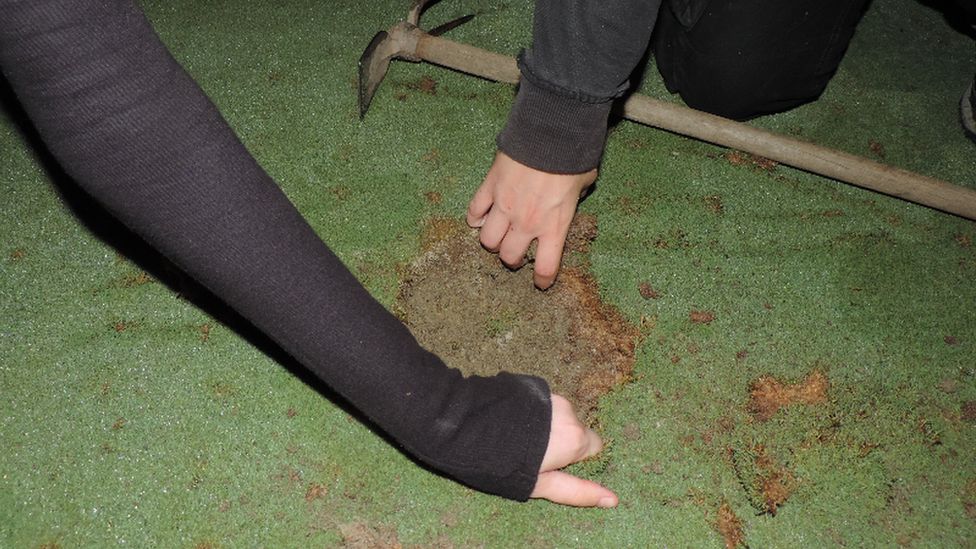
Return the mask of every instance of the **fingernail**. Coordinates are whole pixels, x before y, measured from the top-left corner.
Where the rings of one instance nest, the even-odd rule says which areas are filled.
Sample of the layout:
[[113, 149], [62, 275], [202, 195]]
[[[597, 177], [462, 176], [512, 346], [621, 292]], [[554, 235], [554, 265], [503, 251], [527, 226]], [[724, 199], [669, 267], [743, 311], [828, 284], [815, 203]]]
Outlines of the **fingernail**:
[[616, 506], [617, 502], [615, 498], [609, 497], [604, 497], [598, 501], [597, 506], [601, 508], [612, 508]]

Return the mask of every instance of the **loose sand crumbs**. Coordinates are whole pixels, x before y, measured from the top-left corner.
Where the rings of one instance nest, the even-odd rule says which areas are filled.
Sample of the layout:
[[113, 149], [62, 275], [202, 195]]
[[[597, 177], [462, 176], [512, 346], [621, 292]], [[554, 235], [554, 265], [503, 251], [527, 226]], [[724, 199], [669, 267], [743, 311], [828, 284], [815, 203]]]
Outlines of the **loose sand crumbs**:
[[449, 365], [469, 375], [491, 376], [503, 370], [539, 376], [549, 381], [552, 391], [567, 397], [590, 423], [600, 397], [617, 385], [626, 382], [632, 373], [638, 329], [623, 318], [616, 308], [601, 301], [596, 282], [589, 273], [585, 256], [597, 233], [595, 217], [577, 215], [567, 240], [567, 258], [555, 286], [543, 292], [533, 286], [531, 263], [515, 272], [504, 267], [496, 256], [485, 251], [479, 244], [477, 232], [468, 228], [459, 220], [440, 218], [429, 220], [425, 232], [423, 253], [401, 272], [401, 285], [396, 310], [422, 345], [439, 355]]

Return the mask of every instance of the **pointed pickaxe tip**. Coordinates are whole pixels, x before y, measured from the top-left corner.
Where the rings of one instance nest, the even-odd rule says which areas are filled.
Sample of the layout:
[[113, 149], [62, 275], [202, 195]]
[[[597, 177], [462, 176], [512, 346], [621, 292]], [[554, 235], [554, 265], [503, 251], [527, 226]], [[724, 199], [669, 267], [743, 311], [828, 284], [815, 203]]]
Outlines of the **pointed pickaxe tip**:
[[360, 120], [363, 119], [370, 105], [373, 95], [385, 76], [392, 56], [390, 44], [391, 40], [389, 33], [385, 31], [380, 31], [373, 38], [360, 57], [358, 64], [358, 95]]

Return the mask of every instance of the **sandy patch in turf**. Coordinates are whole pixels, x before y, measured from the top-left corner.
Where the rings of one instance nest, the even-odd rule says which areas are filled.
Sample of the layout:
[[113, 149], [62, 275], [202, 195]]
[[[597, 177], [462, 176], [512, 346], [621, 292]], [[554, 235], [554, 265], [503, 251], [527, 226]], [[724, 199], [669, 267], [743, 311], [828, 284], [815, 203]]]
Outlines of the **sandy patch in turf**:
[[401, 284], [396, 310], [421, 344], [467, 375], [491, 376], [503, 370], [540, 376], [548, 381], [553, 391], [566, 396], [589, 421], [602, 395], [630, 378], [639, 330], [624, 319], [617, 309], [601, 300], [596, 282], [588, 271], [586, 257], [590, 244], [597, 234], [596, 221], [593, 216], [576, 216], [567, 241], [567, 257], [555, 286], [544, 292], [533, 287], [531, 264], [515, 272], [504, 267], [496, 256], [485, 251], [478, 242], [477, 232], [467, 228], [460, 220], [437, 218], [429, 220], [424, 234], [423, 253], [401, 273]]

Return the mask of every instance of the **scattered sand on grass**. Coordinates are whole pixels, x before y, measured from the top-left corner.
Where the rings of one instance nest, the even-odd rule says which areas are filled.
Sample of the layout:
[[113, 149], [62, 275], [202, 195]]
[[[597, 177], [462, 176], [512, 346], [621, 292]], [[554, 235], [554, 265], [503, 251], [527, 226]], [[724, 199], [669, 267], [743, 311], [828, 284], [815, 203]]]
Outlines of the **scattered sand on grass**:
[[767, 171], [772, 171], [779, 163], [764, 157], [736, 150], [730, 150], [723, 155], [727, 162], [734, 166], [750, 165], [757, 169]]
[[975, 479], [970, 480], [963, 490], [962, 499], [966, 515], [970, 518], [976, 520], [976, 477]]
[[403, 545], [399, 542], [396, 530], [390, 526], [374, 527], [361, 522], [340, 524], [338, 528], [343, 541], [341, 547], [351, 549], [401, 549]]
[[960, 415], [962, 420], [969, 422], [976, 422], [976, 401], [969, 400], [962, 403], [960, 407]]
[[647, 300], [654, 299], [659, 299], [661, 296], [660, 292], [654, 289], [649, 282], [644, 281], [639, 284], [638, 289], [639, 293], [643, 299]]
[[328, 488], [324, 485], [320, 483], [310, 483], [306, 491], [305, 498], [305, 502], [311, 502], [324, 497], [328, 494]]
[[778, 508], [785, 504], [792, 495], [794, 488], [795, 479], [790, 472], [784, 469], [780, 470], [771, 471], [769, 475], [760, 479], [760, 490], [764, 500], [765, 506], [765, 511], [771, 515], [775, 516]]
[[726, 549], [734, 549], [745, 546], [745, 539], [742, 522], [734, 512], [729, 504], [723, 501], [718, 510], [715, 524], [715, 528], [724, 540]]
[[799, 486], [799, 482], [794, 473], [771, 456], [764, 445], [756, 444], [741, 450], [727, 449], [727, 457], [751, 504], [761, 514], [776, 515], [778, 511], [792, 496]]
[[721, 195], [708, 195], [703, 198], [707, 210], [715, 215], [720, 216], [724, 214], [724, 204]]
[[783, 383], [771, 376], [765, 375], [760, 377], [751, 384], [750, 393], [749, 410], [758, 421], [768, 421], [780, 408], [796, 404], [805, 404], [809, 405], [821, 403], [826, 401], [829, 382], [825, 374], [819, 370], [812, 370], [804, 380], [798, 383], [788, 385]]
[[132, 288], [144, 285], [154, 281], [152, 277], [145, 271], [141, 271], [136, 274], [132, 274], [126, 275], [119, 279], [117, 285], [124, 288]]
[[764, 446], [760, 445], [755, 448], [755, 463], [758, 473], [756, 481], [756, 487], [763, 503], [765, 512], [775, 516], [778, 508], [785, 504], [792, 495], [796, 487], [796, 480], [792, 472], [779, 464], [767, 454]]
[[689, 319], [692, 323], [699, 324], [709, 324], [715, 320], [715, 316], [713, 312], [709, 311], [693, 310], [689, 312]]
[[597, 233], [595, 217], [582, 215], [575, 218], [567, 240], [567, 258], [555, 286], [544, 292], [533, 287], [531, 263], [514, 272], [504, 267], [496, 256], [483, 250], [475, 232], [456, 219], [431, 218], [424, 233], [424, 253], [401, 272], [401, 284], [396, 310], [421, 344], [467, 375], [491, 376], [503, 370], [540, 376], [548, 381], [553, 391], [566, 396], [589, 421], [601, 395], [630, 378], [639, 330], [624, 319], [617, 309], [601, 301], [596, 283], [586, 267], [585, 254]]
[[428, 75], [425, 75], [415, 81], [407, 82], [406, 87], [413, 90], [430, 95], [437, 95], [437, 81]]

